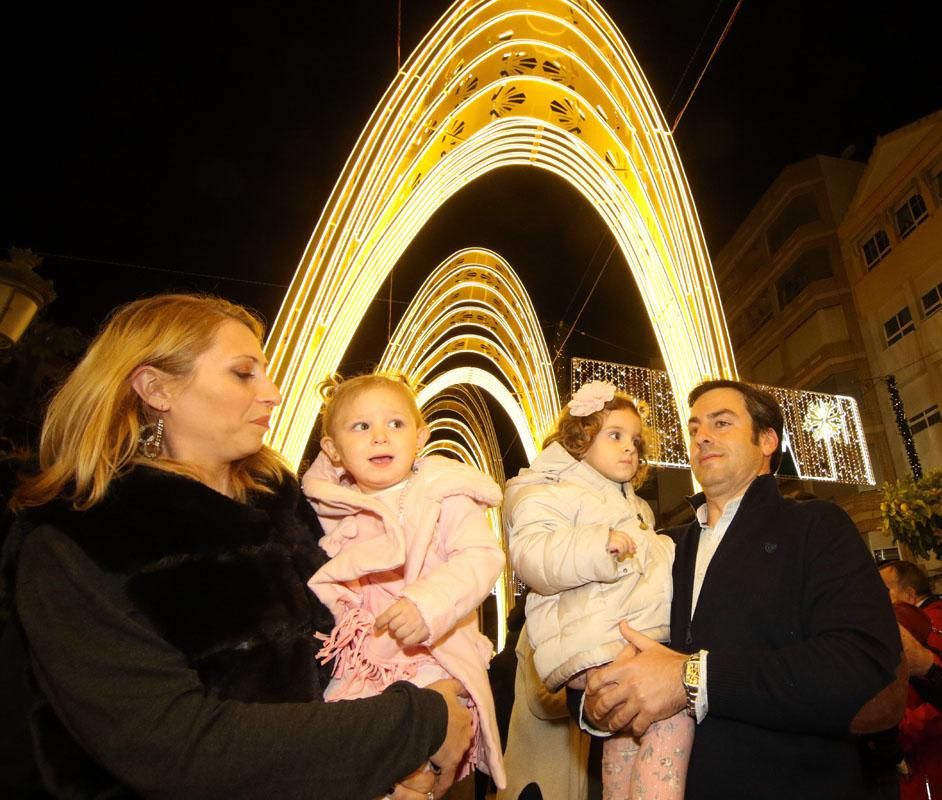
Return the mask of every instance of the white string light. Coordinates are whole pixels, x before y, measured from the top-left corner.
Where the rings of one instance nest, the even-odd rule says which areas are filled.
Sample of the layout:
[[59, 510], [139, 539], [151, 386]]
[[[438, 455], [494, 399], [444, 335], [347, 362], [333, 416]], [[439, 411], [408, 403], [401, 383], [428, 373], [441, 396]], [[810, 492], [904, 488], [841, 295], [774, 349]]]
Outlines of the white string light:
[[[785, 421], [784, 440], [791, 452], [799, 478], [860, 485], [875, 485], [874, 476], [856, 400], [850, 397], [763, 385], [758, 386], [774, 396], [782, 408]], [[590, 380], [606, 380], [633, 397], [647, 404], [649, 409], [646, 421], [654, 430], [656, 441], [650, 461], [654, 465], [678, 468], [689, 468], [685, 425], [673, 406], [669, 378], [666, 372], [604, 361], [575, 358], [572, 362], [572, 391]]]

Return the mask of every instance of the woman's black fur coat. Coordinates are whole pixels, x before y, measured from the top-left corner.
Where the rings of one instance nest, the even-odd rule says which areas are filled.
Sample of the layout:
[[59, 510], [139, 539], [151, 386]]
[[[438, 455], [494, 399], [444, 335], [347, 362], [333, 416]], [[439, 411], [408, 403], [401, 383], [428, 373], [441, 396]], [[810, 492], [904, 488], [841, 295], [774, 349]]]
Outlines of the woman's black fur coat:
[[[294, 479], [276, 486], [273, 494], [255, 493], [246, 504], [238, 503], [193, 480], [153, 468], [139, 467], [112, 483], [104, 501], [80, 513], [61, 501], [24, 512], [14, 525], [5, 549], [5, 570], [13, 585], [18, 551], [31, 531], [47, 523], [70, 537], [105, 571], [122, 576], [127, 597], [165, 639], [184, 654], [208, 691], [222, 698], [264, 703], [320, 700], [327, 675], [319, 673], [315, 658], [314, 632], [329, 632], [334, 622], [329, 612], [306, 587], [307, 580], [327, 558], [317, 545], [322, 529]], [[75, 755], [78, 749], [47, 703], [39, 702], [31, 709], [33, 738], [39, 750], [42, 770], [58, 784], [74, 782], [80, 796], [95, 796], [104, 786], [92, 763], [76, 771]]]

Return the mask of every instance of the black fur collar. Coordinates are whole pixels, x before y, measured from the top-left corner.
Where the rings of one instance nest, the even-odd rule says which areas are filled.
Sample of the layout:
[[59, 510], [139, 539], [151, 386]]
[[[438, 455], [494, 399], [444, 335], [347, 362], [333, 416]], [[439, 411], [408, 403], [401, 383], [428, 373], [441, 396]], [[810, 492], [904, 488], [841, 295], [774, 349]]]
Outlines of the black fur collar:
[[195, 480], [156, 468], [138, 466], [111, 482], [106, 498], [87, 511], [75, 511], [68, 502], [58, 501], [23, 512], [23, 521], [28, 530], [47, 523], [69, 534], [106, 570], [118, 572], [132, 572], [158, 559], [205, 555], [238, 546], [258, 546], [268, 539], [270, 523], [279, 528], [298, 511], [300, 491], [296, 481], [288, 480], [274, 487], [274, 493], [254, 493], [247, 503], [239, 503]]
[[[247, 503], [238, 503], [196, 481], [155, 468], [137, 467], [112, 483], [104, 501], [81, 513], [60, 501], [25, 512], [16, 523], [21, 540], [45, 523], [70, 536], [105, 571], [123, 576], [127, 596], [166, 640], [182, 651], [210, 689], [238, 699], [267, 701], [308, 700], [320, 695], [313, 653], [313, 632], [329, 632], [333, 623], [330, 613], [307, 588], [306, 582], [327, 558], [317, 544], [322, 529], [294, 479], [285, 480], [270, 493], [255, 493]], [[299, 684], [274, 689], [268, 671], [289, 654], [309, 653], [311, 670], [301, 670]]]

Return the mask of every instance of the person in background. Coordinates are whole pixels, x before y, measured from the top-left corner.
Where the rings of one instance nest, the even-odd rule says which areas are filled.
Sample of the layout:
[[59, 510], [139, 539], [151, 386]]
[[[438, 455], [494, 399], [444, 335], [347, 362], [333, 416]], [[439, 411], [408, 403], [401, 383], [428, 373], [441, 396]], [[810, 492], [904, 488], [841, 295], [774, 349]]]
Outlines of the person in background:
[[934, 705], [937, 709], [942, 710], [942, 656], [921, 644], [903, 627], [900, 631], [910, 681], [912, 685], [924, 700]]
[[927, 573], [918, 565], [908, 561], [899, 560], [882, 563], [880, 567], [880, 575], [889, 593], [892, 603], [908, 603], [922, 610], [929, 619], [931, 626], [926, 645], [942, 653], [942, 597], [932, 594]]
[[535, 669], [532, 650], [525, 627], [516, 644], [517, 663], [514, 700], [505, 755], [508, 783], [506, 789], [497, 793], [497, 800], [585, 800], [588, 796], [588, 766], [590, 738], [569, 715], [565, 687], [553, 693], [547, 690]]
[[[38, 472], [22, 480], [11, 501], [17, 516], [4, 550], [4, 567], [15, 616], [3, 629], [0, 711], [5, 733], [0, 761], [4, 797], [241, 799], [299, 798], [432, 800], [448, 788], [427, 767], [453, 772], [471, 740], [471, 719], [455, 681], [441, 681], [424, 690], [400, 681], [377, 697], [341, 704], [323, 703], [327, 674], [312, 659], [313, 635], [331, 630], [332, 616], [305, 585], [327, 558], [317, 545], [323, 531], [286, 463], [262, 442], [281, 395], [267, 373], [260, 322], [245, 309], [217, 297], [161, 294], [117, 309], [49, 405], [43, 426]], [[10, 752], [29, 754], [25, 763], [9, 758]]]
[[[920, 680], [911, 678], [904, 715], [898, 729], [898, 741], [903, 755], [898, 766], [900, 800], [929, 800], [933, 797], [942, 796], [942, 712], [922, 697], [915, 684]], [[915, 639], [919, 646], [925, 646], [931, 632], [931, 622], [924, 610], [905, 602], [895, 602], [893, 606], [900, 629], [901, 637]], [[914, 664], [909, 667], [910, 673], [919, 668]]]

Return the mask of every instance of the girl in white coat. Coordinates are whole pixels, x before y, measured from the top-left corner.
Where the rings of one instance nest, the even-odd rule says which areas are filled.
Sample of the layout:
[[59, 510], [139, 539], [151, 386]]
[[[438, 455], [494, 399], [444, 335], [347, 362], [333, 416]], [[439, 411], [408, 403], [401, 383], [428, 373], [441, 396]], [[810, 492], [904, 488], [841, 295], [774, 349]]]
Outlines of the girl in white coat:
[[[532, 465], [507, 484], [504, 501], [504, 517], [513, 568], [531, 590], [527, 600], [527, 629], [537, 671], [551, 692], [564, 685], [582, 690], [588, 671], [610, 661], [626, 646], [617, 626], [621, 620], [661, 642], [669, 639], [673, 541], [654, 532], [651, 507], [633, 491], [645, 478], [643, 423], [634, 402], [610, 383], [594, 381], [582, 386], [561, 414], [555, 430]], [[603, 749], [603, 796], [608, 800], [627, 798], [682, 798], [694, 723], [684, 712], [654, 725], [638, 740], [625, 733], [606, 740]]]

